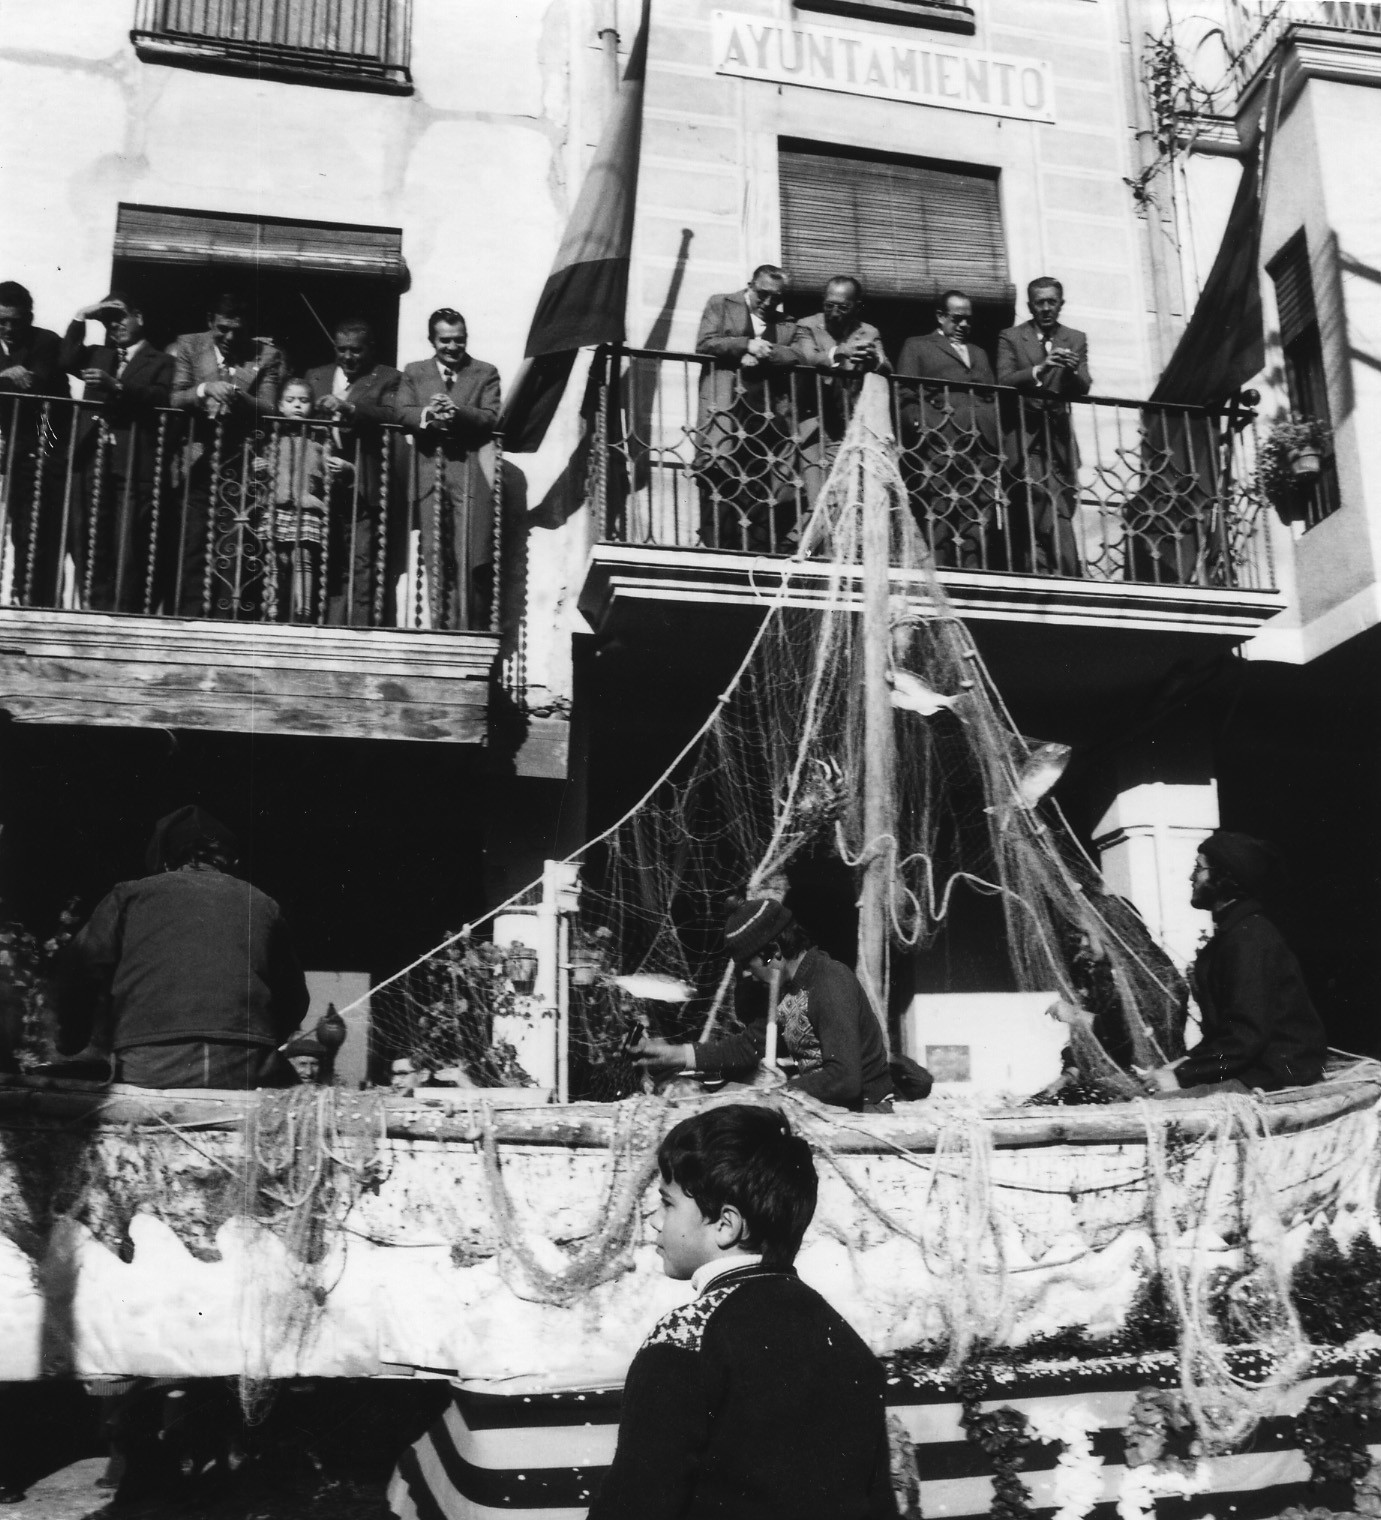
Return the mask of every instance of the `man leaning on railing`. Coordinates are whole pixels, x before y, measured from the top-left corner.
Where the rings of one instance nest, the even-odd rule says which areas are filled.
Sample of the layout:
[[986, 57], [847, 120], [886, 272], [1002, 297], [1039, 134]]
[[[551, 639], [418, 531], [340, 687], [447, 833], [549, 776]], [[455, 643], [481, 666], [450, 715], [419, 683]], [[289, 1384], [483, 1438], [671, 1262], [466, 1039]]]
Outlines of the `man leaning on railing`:
[[1015, 401], [1015, 416], [1008, 420], [1006, 447], [1010, 474], [1009, 501], [1012, 511], [1013, 569], [1076, 576], [1083, 573], [1076, 524], [1079, 495], [1079, 453], [1072, 427], [1069, 400], [1087, 395], [1091, 389], [1086, 335], [1059, 323], [1064, 300], [1062, 283], [1052, 277], [1041, 277], [1028, 284], [1029, 321], [1002, 331], [998, 339], [997, 380], [1021, 393]]
[[996, 383], [988, 356], [970, 337], [973, 305], [966, 293], [952, 288], [941, 295], [936, 307], [937, 331], [907, 339], [900, 353], [899, 374], [902, 462], [914, 515], [938, 563], [965, 568], [988, 568], [995, 546], [989, 541], [998, 518], [1002, 461], [995, 391], [972, 388]]
[[788, 375], [797, 358], [790, 346], [794, 325], [781, 309], [788, 276], [776, 265], [762, 265], [753, 271], [745, 291], [711, 295], [701, 318], [695, 351], [715, 361], [701, 373], [694, 467], [700, 498], [700, 539], [708, 547], [772, 551], [789, 530], [793, 513], [792, 398]]
[[792, 341], [798, 364], [818, 375], [817, 386], [801, 385], [798, 391], [798, 408], [803, 417], [798, 434], [802, 441], [806, 492], [813, 505], [830, 471], [866, 371], [890, 375], [893, 369], [884, 351], [878, 329], [861, 318], [866, 303], [862, 283], [855, 275], [841, 275], [830, 280], [825, 288], [821, 311], [798, 322]]
[[[56, 333], [33, 325], [33, 303], [29, 290], [15, 281], [0, 282], [0, 434], [4, 441], [0, 459], [0, 495], [13, 544], [12, 601], [21, 605], [56, 606], [59, 600], [63, 550], [61, 536], [64, 453], [69, 423], [68, 408], [45, 406], [45, 398], [70, 398], [70, 390], [61, 363], [61, 344]], [[3, 556], [4, 523], [0, 521], [0, 552]]]
[[249, 515], [250, 485], [246, 478], [246, 464], [260, 419], [275, 413], [284, 364], [282, 353], [270, 341], [253, 336], [249, 326], [250, 306], [240, 294], [228, 291], [212, 301], [207, 330], [177, 337], [171, 404], [192, 414], [197, 421], [187, 460], [176, 596], [177, 612], [188, 617], [232, 616], [255, 610], [263, 573], [262, 548]]
[[[84, 382], [84, 400], [98, 405], [78, 411], [74, 461], [80, 480], [69, 537], [77, 570], [79, 604], [98, 611], [152, 611], [154, 602], [168, 589], [155, 532], [157, 503], [167, 500], [168, 439], [162, 454], [162, 475], [158, 482], [160, 409], [169, 405], [175, 365], [171, 355], [153, 347], [145, 336], [144, 312], [125, 294], [114, 292], [78, 311], [63, 337], [62, 362], [67, 372]], [[85, 340], [87, 321], [101, 322], [105, 330], [105, 343], [88, 345]], [[176, 541], [166, 520], [158, 537], [164, 550]]]
[[314, 395], [316, 412], [335, 423], [331, 431], [332, 455], [351, 468], [333, 470], [329, 493], [330, 533], [326, 620], [333, 624], [391, 624], [395, 621], [393, 587], [405, 548], [408, 503], [402, 490], [392, 491], [392, 447], [382, 425], [397, 421], [396, 398], [402, 372], [377, 360], [375, 334], [368, 321], [347, 317], [336, 324], [333, 337], [335, 362], [308, 370], [305, 378]]

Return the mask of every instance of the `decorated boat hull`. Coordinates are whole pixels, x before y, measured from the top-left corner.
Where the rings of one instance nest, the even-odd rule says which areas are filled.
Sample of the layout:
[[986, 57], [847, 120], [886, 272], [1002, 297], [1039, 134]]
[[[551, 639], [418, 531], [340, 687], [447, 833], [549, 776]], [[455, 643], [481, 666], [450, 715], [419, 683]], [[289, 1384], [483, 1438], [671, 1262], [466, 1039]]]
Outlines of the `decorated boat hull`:
[[[92, 1375], [358, 1377], [422, 1370], [478, 1387], [527, 1392], [616, 1386], [650, 1325], [689, 1291], [662, 1275], [649, 1222], [655, 1203], [655, 1147], [669, 1125], [706, 1099], [522, 1108], [483, 1092], [368, 1098], [305, 1089], [266, 1124], [263, 1095], [116, 1090], [87, 1094], [12, 1085], [0, 1091], [0, 1380]], [[819, 1208], [798, 1262], [802, 1275], [836, 1304], [881, 1356], [939, 1347], [957, 1364], [969, 1346], [1021, 1348], [1080, 1334], [1092, 1348], [1117, 1344], [1156, 1274], [1195, 1263], [1226, 1279], [1242, 1277], [1262, 1251], [1263, 1228], [1288, 1272], [1325, 1231], [1341, 1246], [1377, 1231], [1379, 1081], [1356, 1075], [1257, 1103], [1179, 1102], [986, 1114], [933, 1102], [901, 1106], [893, 1116], [853, 1116], [781, 1098], [814, 1147], [821, 1179]]]

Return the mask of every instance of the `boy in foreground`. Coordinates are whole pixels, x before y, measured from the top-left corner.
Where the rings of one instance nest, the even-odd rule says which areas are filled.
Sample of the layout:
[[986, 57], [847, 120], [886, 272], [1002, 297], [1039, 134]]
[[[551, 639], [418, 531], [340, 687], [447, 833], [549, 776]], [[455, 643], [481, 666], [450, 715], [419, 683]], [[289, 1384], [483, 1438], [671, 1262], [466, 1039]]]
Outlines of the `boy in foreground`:
[[697, 1114], [674, 1127], [660, 1146], [659, 1254], [669, 1278], [692, 1281], [697, 1298], [663, 1317], [635, 1356], [625, 1384], [617, 1449], [588, 1520], [871, 1520], [898, 1515], [891, 1483], [881, 1367], [857, 1334], [817, 1293], [799, 1280], [792, 1265], [816, 1204], [817, 1181], [809, 1146], [774, 1108], [730, 1104]]

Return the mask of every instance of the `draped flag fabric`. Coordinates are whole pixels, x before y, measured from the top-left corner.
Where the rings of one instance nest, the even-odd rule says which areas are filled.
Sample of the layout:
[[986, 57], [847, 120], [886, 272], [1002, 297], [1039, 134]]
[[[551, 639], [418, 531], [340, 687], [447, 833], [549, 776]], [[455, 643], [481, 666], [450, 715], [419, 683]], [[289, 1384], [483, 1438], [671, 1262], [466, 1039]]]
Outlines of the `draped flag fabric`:
[[1213, 406], [1222, 404], [1265, 367], [1264, 340], [1259, 268], [1260, 236], [1260, 202], [1256, 153], [1244, 163], [1242, 176], [1219, 251], [1190, 320], [1150, 399], [1157, 401]]
[[614, 106], [570, 217], [530, 328], [525, 360], [511, 388], [500, 422], [506, 453], [533, 451], [540, 447], [570, 375], [577, 351], [584, 346], [626, 341], [625, 317], [641, 136], [648, 25], [649, 0], [644, 0], [641, 22]]

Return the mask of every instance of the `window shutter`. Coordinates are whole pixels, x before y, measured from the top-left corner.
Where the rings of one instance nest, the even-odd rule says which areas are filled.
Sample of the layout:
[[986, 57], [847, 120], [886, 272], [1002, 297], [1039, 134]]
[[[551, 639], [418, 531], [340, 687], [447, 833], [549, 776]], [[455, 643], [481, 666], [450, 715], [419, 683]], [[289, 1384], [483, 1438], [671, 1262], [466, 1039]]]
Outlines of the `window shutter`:
[[1010, 301], [1015, 297], [1007, 264], [996, 175], [911, 161], [838, 155], [783, 142], [778, 155], [784, 264], [796, 286], [822, 286], [833, 275], [858, 274], [869, 296], [932, 299], [949, 286], [960, 287], [977, 300]]
[[119, 206], [114, 250], [115, 256], [162, 263], [281, 268], [377, 276], [400, 284], [408, 277], [398, 229], [210, 214], [136, 205]]
[[1300, 232], [1291, 238], [1279, 255], [1270, 263], [1269, 270], [1275, 286], [1281, 339], [1283, 345], [1289, 344], [1316, 321], [1316, 315], [1307, 243], [1304, 233]]

